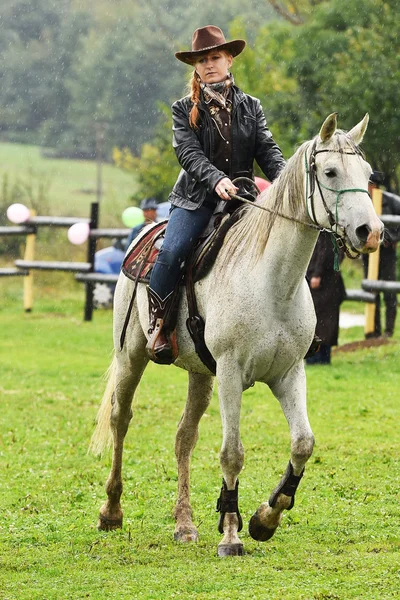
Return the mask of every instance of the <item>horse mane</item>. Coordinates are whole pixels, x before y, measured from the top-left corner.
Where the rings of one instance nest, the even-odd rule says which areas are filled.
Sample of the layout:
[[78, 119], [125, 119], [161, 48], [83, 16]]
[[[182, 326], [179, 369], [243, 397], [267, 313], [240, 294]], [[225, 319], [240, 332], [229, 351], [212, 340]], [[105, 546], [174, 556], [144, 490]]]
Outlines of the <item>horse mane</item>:
[[269, 209], [269, 213], [248, 205], [241, 208], [241, 215], [238, 221], [232, 226], [227, 235], [222, 251], [224, 259], [231, 258], [244, 252], [248, 255], [250, 263], [256, 263], [260, 259], [269, 238], [271, 230], [279, 212], [298, 218], [304, 213], [304, 155], [312, 142], [308, 141], [302, 144], [288, 161], [285, 167], [275, 181], [265, 190], [261, 194], [257, 200], [257, 204]]
[[[223, 257], [223, 262], [226, 266], [228, 258], [233, 265], [232, 258], [245, 253], [249, 259], [249, 264], [256, 264], [261, 257], [267, 244], [272, 229], [279, 212], [295, 219], [304, 220], [305, 202], [305, 155], [318, 136], [301, 144], [289, 160], [277, 179], [258, 197], [257, 204], [269, 209], [268, 212], [246, 205], [241, 209], [241, 215], [238, 221], [232, 226], [227, 235], [221, 253]], [[329, 143], [333, 143], [332, 149], [340, 152], [346, 148], [360, 152], [346, 132], [337, 129]]]

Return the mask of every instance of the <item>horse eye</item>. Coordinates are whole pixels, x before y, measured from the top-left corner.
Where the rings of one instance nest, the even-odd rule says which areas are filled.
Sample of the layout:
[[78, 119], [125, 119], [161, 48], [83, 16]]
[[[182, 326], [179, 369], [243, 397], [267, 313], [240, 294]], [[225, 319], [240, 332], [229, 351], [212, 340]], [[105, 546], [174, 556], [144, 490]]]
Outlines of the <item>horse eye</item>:
[[336, 177], [337, 174], [335, 170], [333, 169], [327, 169], [324, 173], [328, 178], [332, 178]]

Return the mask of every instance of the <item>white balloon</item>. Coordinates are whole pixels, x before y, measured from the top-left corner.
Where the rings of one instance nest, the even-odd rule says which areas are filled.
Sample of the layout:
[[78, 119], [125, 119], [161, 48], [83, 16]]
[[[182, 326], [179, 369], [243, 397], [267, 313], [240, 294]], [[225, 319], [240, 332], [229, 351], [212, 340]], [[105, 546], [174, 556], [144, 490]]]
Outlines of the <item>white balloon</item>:
[[26, 221], [30, 218], [30, 210], [24, 205], [20, 203], [14, 203], [8, 207], [7, 212], [7, 216], [9, 220], [13, 223], [18, 224], [22, 223]]
[[78, 245], [82, 244], [88, 240], [90, 228], [88, 223], [75, 223], [68, 229], [67, 234], [69, 241], [73, 244]]

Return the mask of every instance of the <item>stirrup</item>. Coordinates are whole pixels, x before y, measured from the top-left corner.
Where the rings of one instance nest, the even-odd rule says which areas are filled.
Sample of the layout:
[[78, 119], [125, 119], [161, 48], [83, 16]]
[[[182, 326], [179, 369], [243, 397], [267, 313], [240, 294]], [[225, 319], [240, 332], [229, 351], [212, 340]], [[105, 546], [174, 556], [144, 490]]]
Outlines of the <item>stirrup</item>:
[[176, 329], [171, 333], [163, 333], [163, 327], [164, 323], [163, 319], [160, 318], [156, 320], [154, 329], [150, 336], [146, 346], [146, 351], [149, 358], [154, 362], [158, 364], [172, 364], [176, 359], [178, 355], [178, 350], [176, 338]]

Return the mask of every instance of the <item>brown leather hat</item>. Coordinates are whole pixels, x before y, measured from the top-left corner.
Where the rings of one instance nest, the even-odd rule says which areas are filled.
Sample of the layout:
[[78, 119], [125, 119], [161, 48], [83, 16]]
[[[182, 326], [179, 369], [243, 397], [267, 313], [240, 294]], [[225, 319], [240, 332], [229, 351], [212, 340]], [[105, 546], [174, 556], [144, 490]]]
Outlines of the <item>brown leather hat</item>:
[[197, 57], [208, 52], [209, 51], [217, 49], [227, 49], [232, 55], [234, 57], [240, 54], [243, 50], [246, 44], [245, 40], [240, 40], [226, 41], [222, 30], [218, 27], [211, 25], [209, 25], [198, 29], [193, 33], [192, 40], [192, 51], [180, 52], [175, 53], [175, 57], [181, 61], [191, 65], [195, 62]]

